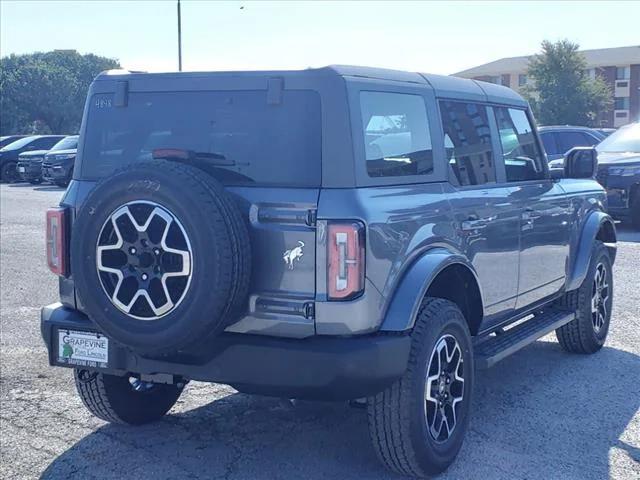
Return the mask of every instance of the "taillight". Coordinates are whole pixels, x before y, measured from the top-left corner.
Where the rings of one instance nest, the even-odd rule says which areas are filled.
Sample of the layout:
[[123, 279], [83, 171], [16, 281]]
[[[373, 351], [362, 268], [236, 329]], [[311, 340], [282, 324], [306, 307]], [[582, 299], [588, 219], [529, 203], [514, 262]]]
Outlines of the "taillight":
[[327, 289], [329, 300], [346, 300], [351, 299], [361, 294], [364, 288], [365, 264], [365, 249], [364, 226], [358, 222], [329, 222], [327, 232], [327, 256], [328, 268]]
[[67, 243], [67, 215], [68, 209], [61, 207], [48, 209], [46, 216], [46, 238], [47, 260], [49, 268], [53, 273], [63, 276], [67, 275], [68, 248]]

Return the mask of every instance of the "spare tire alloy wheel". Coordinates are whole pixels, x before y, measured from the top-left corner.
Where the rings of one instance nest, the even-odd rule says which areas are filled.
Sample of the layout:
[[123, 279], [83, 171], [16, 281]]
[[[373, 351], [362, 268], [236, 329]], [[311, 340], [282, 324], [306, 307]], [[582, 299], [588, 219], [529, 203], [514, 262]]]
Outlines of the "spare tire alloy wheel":
[[130, 317], [140, 320], [156, 320], [173, 311], [184, 298], [189, 288], [192, 276], [193, 255], [188, 235], [177, 217], [165, 207], [157, 203], [149, 201], [135, 201], [124, 204], [109, 215], [100, 232], [96, 250], [96, 260], [98, 273], [104, 292], [118, 309]]
[[450, 438], [457, 424], [458, 411], [464, 396], [464, 362], [461, 348], [454, 336], [447, 334], [440, 337], [432, 351], [428, 367], [427, 379], [425, 385], [425, 416], [429, 432], [436, 443], [444, 443]]
[[236, 202], [220, 183], [192, 166], [171, 162], [155, 160], [151, 162], [137, 162], [116, 171], [98, 183], [87, 196], [73, 222], [71, 238], [70, 261], [77, 297], [87, 315], [106, 336], [140, 354], [149, 355], [171, 355], [183, 352], [194, 356], [208, 347], [227, 326], [237, 319], [247, 307], [251, 265], [250, 242], [247, 226]]

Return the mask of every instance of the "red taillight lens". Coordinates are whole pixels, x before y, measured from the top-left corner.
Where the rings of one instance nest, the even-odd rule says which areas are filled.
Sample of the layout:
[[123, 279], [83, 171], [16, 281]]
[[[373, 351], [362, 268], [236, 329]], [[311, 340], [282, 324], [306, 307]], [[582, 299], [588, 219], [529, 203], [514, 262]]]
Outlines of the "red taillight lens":
[[49, 268], [53, 273], [63, 276], [67, 275], [67, 209], [59, 207], [48, 209], [46, 216], [46, 238], [47, 260]]
[[361, 294], [364, 288], [365, 262], [364, 226], [358, 222], [332, 222], [328, 223], [327, 254], [328, 267], [327, 290], [329, 300], [346, 300], [351, 299]]

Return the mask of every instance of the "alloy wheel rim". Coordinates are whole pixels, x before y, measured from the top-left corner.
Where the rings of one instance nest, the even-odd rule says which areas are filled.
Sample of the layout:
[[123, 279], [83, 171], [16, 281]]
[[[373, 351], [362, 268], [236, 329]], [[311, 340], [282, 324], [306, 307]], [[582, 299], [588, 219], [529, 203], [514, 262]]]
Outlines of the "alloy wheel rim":
[[445, 334], [438, 339], [432, 351], [429, 362], [425, 387], [425, 413], [428, 431], [436, 443], [443, 443], [450, 438], [457, 424], [460, 412], [459, 411], [464, 395], [464, 363], [461, 346], [453, 335]]
[[140, 320], [156, 320], [174, 311], [184, 298], [190, 286], [192, 275], [193, 256], [190, 241], [183, 226], [172, 212], [158, 203], [147, 201], [133, 201], [125, 204], [116, 209], [107, 219], [101, 229], [96, 248], [96, 268], [104, 292], [115, 307], [130, 317]]
[[600, 333], [605, 326], [608, 315], [608, 302], [610, 294], [610, 290], [607, 275], [607, 268], [603, 263], [599, 263], [596, 267], [592, 290], [591, 305], [591, 309], [592, 323], [595, 333]]

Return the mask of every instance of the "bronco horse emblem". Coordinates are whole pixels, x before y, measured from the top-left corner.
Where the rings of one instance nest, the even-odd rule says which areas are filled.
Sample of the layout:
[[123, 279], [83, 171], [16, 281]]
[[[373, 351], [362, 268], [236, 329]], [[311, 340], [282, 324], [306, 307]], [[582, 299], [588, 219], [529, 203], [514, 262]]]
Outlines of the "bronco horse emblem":
[[289, 269], [292, 270], [294, 269], [294, 261], [300, 261], [303, 255], [303, 248], [305, 245], [303, 241], [298, 241], [299, 246], [291, 249], [284, 252], [283, 257], [284, 262], [287, 264]]

